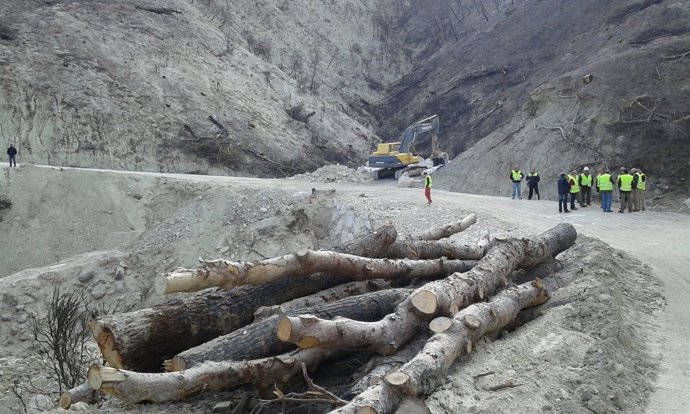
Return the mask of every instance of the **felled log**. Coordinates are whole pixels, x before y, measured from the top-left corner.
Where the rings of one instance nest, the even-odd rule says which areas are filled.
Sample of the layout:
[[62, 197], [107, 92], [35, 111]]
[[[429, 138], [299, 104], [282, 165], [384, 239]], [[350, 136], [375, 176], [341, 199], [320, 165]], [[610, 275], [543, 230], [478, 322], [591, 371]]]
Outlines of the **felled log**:
[[229, 290], [208, 291], [189, 296], [172, 298], [165, 303], [151, 308], [120, 314], [104, 315], [91, 322], [89, 326], [105, 360], [113, 367], [146, 372], [160, 371], [164, 360], [171, 358], [178, 353], [235, 330], [252, 322], [254, 312], [259, 306], [280, 304], [292, 299], [316, 293], [347, 281], [343, 278], [324, 275], [316, 275], [308, 278], [283, 278], [261, 286], [244, 286]]
[[465, 274], [455, 274], [446, 279], [428, 283], [412, 295], [411, 300], [416, 310], [424, 314], [433, 315], [440, 311], [447, 317], [454, 314], [475, 295], [482, 299], [497, 287], [505, 284], [511, 272], [518, 268], [529, 269], [549, 260], [573, 245], [577, 236], [577, 232], [571, 224], [561, 223], [540, 235], [532, 238], [493, 240], [486, 255], [475, 268]]
[[334, 353], [324, 349], [310, 349], [256, 360], [213, 362], [207, 362], [199, 366], [184, 371], [164, 373], [142, 373], [102, 366], [95, 364], [89, 368], [87, 376], [89, 385], [94, 389], [111, 394], [130, 404], [145, 402], [159, 403], [184, 399], [205, 391], [224, 391], [233, 389], [244, 384], [254, 384], [261, 387], [266, 387], [276, 382], [287, 382], [296, 375], [302, 375], [301, 363], [304, 363], [309, 370], [313, 370], [318, 364]]
[[382, 414], [393, 413], [403, 395], [416, 396], [426, 395], [434, 391], [441, 381], [443, 381], [448, 370], [455, 360], [462, 355], [471, 352], [473, 344], [487, 332], [498, 330], [512, 321], [521, 309], [539, 305], [548, 300], [548, 294], [543, 288], [542, 284], [537, 280], [504, 291], [496, 295], [490, 302], [471, 305], [454, 315], [451, 325], [444, 331], [433, 336], [416, 356], [397, 371], [386, 375], [385, 381], [369, 389], [352, 400], [350, 404], [331, 412], [340, 414], [351, 413], [375, 413]]
[[420, 260], [433, 259], [444, 257], [451, 260], [478, 260], [482, 258], [484, 254], [484, 248], [478, 245], [464, 245], [448, 239], [441, 240], [400, 240], [390, 245], [386, 251], [386, 257], [393, 259], [403, 258]]
[[317, 251], [306, 249], [293, 254], [252, 262], [234, 262], [222, 259], [204, 262], [203, 268], [177, 271], [156, 281], [156, 290], [160, 293], [189, 292], [211, 287], [229, 288], [242, 285], [258, 285], [284, 277], [304, 276], [320, 272], [325, 272], [335, 276], [348, 277], [353, 280], [423, 278], [450, 274], [469, 270], [475, 263], [471, 261], [449, 260], [440, 259], [432, 260], [413, 260], [401, 259], [395, 260], [367, 258], [330, 251]]
[[[173, 371], [185, 370], [208, 361], [249, 360], [283, 353], [295, 347], [293, 345], [280, 341], [275, 334], [281, 316], [276, 315], [246, 326], [241, 329], [180, 353], [173, 358], [166, 366], [166, 370]], [[325, 318], [347, 317], [351, 319], [363, 321], [371, 321], [376, 320], [393, 311], [397, 304], [410, 294], [411, 289], [388, 289], [386, 290], [342, 299], [336, 302], [323, 304], [314, 307], [294, 310], [289, 313], [294, 315], [306, 312]]]
[[59, 407], [63, 409], [69, 409], [72, 404], [79, 402], [85, 402], [88, 404], [93, 404], [97, 402], [100, 395], [97, 391], [90, 387], [88, 383], [84, 383], [76, 387], [62, 393], [59, 399]]
[[459, 222], [446, 225], [440, 227], [432, 228], [417, 234], [410, 236], [410, 239], [419, 240], [437, 240], [449, 237], [457, 233], [464, 231], [472, 225], [475, 224], [477, 219], [476, 214], [472, 213]]
[[454, 315], [458, 310], [471, 304], [477, 299], [481, 299], [499, 287], [505, 285], [512, 272], [519, 266], [533, 267], [542, 261], [547, 260], [573, 245], [577, 234], [571, 224], [560, 224], [541, 235], [530, 239], [511, 239], [493, 242], [488, 252], [475, 268], [465, 274], [457, 273], [443, 279], [428, 283], [417, 290], [397, 307], [395, 312], [378, 321], [372, 322], [362, 322], [339, 318], [335, 320], [326, 320], [311, 315], [283, 316], [279, 323], [277, 333], [279, 339], [306, 348], [315, 346], [340, 349], [366, 349], [386, 355], [392, 355], [416, 333], [418, 329], [439, 312], [444, 316]]
[[386, 252], [390, 246], [397, 240], [397, 231], [393, 225], [385, 225], [366, 235], [354, 239], [342, 245], [333, 247], [334, 251], [351, 254], [356, 256], [369, 257], [387, 257]]

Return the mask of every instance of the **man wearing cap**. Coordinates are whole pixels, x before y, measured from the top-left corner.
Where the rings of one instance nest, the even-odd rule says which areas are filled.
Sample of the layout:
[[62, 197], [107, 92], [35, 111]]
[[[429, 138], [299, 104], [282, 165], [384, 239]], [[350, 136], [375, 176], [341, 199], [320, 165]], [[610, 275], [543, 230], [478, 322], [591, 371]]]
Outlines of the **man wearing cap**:
[[580, 188], [580, 204], [584, 206], [591, 206], [591, 189], [593, 181], [593, 177], [589, 174], [589, 169], [586, 165], [583, 169], [583, 173], [579, 175], [578, 179]]
[[632, 190], [633, 176], [629, 173], [627, 169], [624, 169], [622, 174], [619, 174], [617, 182], [618, 187], [620, 191], [621, 203], [619, 213], [624, 213], [625, 208], [628, 207], [628, 212], [632, 212], [633, 208], [631, 194]]
[[610, 173], [610, 169], [605, 169], [603, 173], [598, 175], [596, 181], [596, 188], [600, 195], [601, 207], [604, 212], [612, 212], [611, 207], [612, 201], [613, 179]]

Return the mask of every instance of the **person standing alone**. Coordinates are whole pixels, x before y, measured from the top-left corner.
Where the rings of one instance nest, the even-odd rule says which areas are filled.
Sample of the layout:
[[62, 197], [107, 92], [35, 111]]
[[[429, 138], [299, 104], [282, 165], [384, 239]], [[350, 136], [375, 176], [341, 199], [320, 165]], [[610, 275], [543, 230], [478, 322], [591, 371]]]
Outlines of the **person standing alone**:
[[520, 171], [519, 167], [516, 163], [510, 173], [510, 177], [512, 184], [512, 199], [516, 199], [516, 194], [519, 199], [522, 199], [521, 192], [521, 182], [524, 176], [522, 172]]
[[536, 193], [537, 199], [540, 200], [540, 197], [538, 185], [540, 179], [539, 175], [533, 167], [527, 177], [527, 183], [529, 190], [528, 196], [528, 200], [531, 200], [533, 196], [533, 193]]
[[427, 200], [427, 205], [428, 205], [432, 204], [431, 193], [432, 183], [432, 179], [430, 175], [426, 172], [423, 172], [424, 180], [425, 196]]
[[16, 157], [17, 151], [13, 144], [10, 144], [10, 145], [7, 150], [7, 155], [8, 153], [10, 167], [12, 167], [12, 166], [16, 167]]

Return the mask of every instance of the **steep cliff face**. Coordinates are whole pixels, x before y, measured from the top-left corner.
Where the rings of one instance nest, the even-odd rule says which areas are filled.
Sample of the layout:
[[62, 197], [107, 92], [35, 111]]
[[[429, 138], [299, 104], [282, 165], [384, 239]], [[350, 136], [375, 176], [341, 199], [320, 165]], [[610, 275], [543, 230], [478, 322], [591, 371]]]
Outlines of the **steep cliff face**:
[[[405, 18], [407, 11], [400, 14], [407, 27], [415, 27], [407, 36], [411, 39], [427, 39], [419, 55], [424, 62], [391, 88], [385, 102], [377, 107], [380, 118], [393, 120], [387, 125], [400, 125], [422, 114], [439, 113], [442, 121], [441, 141], [456, 159], [436, 180], [439, 186], [455, 190], [491, 194], [509, 194], [508, 173], [512, 164], [517, 163], [525, 170], [534, 167], [546, 178], [549, 192], [553, 193], [550, 183], [561, 172], [577, 166], [604, 167], [635, 166], [644, 168], [651, 178], [651, 191], [655, 197], [687, 198], [690, 169], [690, 77], [688, 71], [690, 44], [690, 2], [652, 0], [636, 1], [587, 1], [527, 0], [521, 1], [485, 2], [486, 19], [482, 10], [468, 7], [481, 2], [433, 2], [424, 20], [418, 12], [413, 13], [416, 24]], [[583, 79], [588, 73], [593, 76], [587, 84]]]
[[355, 110], [360, 99], [378, 100], [380, 84], [401, 74], [407, 65], [391, 53], [378, 53], [382, 47], [372, 28], [376, 2], [238, 1], [32, 1], [1, 1], [0, 14], [0, 142], [14, 142], [20, 151], [20, 161], [58, 165], [180, 172], [247, 174], [265, 176], [288, 175], [331, 163], [362, 163], [376, 139], [367, 126], [368, 114]]

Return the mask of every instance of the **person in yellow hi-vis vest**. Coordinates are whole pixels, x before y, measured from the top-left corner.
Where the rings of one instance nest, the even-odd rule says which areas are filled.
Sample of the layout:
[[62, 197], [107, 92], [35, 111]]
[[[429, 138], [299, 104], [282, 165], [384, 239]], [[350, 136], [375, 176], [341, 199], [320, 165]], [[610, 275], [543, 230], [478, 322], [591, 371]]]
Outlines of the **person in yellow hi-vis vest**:
[[591, 206], [591, 190], [593, 182], [593, 176], [591, 175], [587, 166], [585, 166], [582, 173], [578, 177], [580, 189], [580, 203], [584, 206]]
[[632, 168], [633, 178], [632, 188], [633, 186], [632, 195], [633, 211], [645, 211], [645, 207], [644, 198], [646, 187], [646, 176], [641, 170], [637, 168]]
[[633, 176], [629, 173], [626, 167], [618, 177], [617, 183], [620, 193], [621, 204], [620, 206], [619, 213], [623, 213], [627, 206], [629, 212], [633, 211], [632, 199], [631, 195], [632, 191]]
[[570, 174], [566, 177], [570, 185], [570, 205], [571, 211], [577, 210], [575, 204], [576, 198], [581, 207], [584, 207], [578, 196], [580, 190], [579, 187], [579, 183], [578, 176], [576, 170], [572, 170]]

